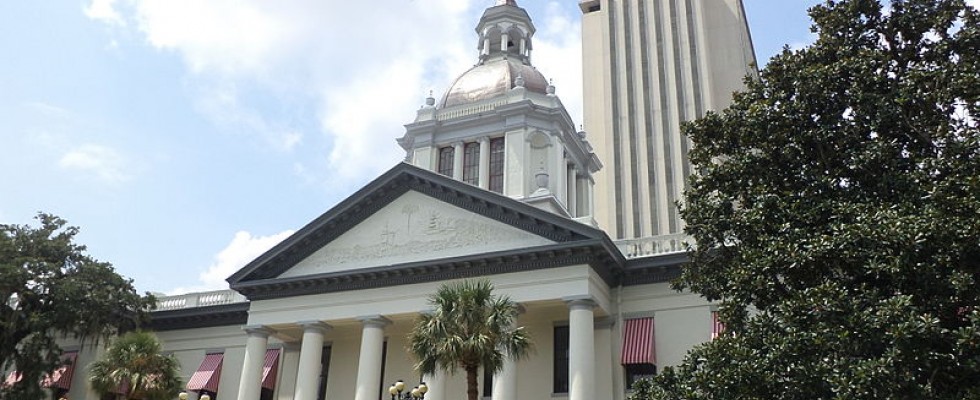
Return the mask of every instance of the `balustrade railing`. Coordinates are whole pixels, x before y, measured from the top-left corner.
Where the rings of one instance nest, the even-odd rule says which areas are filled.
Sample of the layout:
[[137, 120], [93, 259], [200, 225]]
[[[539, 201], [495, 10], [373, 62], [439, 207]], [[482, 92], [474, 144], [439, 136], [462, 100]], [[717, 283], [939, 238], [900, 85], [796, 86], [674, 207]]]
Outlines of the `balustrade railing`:
[[157, 311], [171, 310], [187, 308], [212, 306], [217, 305], [246, 302], [246, 298], [234, 290], [223, 290], [219, 291], [192, 293], [170, 296], [162, 296], [158, 298], [158, 304]]
[[664, 254], [683, 252], [687, 250], [686, 244], [694, 242], [689, 236], [684, 234], [671, 234], [665, 235], [652, 236], [634, 239], [626, 239], [613, 241], [626, 258], [633, 258], [646, 257]]

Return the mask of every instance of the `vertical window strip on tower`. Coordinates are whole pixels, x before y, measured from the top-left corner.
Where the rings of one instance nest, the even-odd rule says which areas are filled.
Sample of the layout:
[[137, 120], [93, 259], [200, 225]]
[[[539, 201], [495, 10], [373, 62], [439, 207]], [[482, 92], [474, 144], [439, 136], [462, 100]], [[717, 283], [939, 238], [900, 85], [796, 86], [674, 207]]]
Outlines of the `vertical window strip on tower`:
[[438, 173], [443, 175], [453, 177], [454, 152], [454, 148], [450, 146], [439, 148], [439, 152]]
[[[636, 68], [634, 56], [635, 41], [633, 37], [634, 12], [633, 8], [634, 4], [630, 1], [624, 1], [623, 5], [624, 23], [626, 27], [624, 39], [626, 68], [626, 94], [629, 138], [628, 142], [629, 154], [629, 180], [631, 192], [632, 231], [631, 237], [636, 238], [641, 237], [642, 231], [640, 209], [639, 166], [638, 151], [637, 147], [640, 141], [640, 136], [644, 134], [637, 129], [637, 104], [634, 72]], [[643, 0], [636, 2], [637, 7], [641, 7]], [[640, 47], [644, 44], [640, 40]]]
[[680, 153], [675, 155], [680, 168], [680, 176], [673, 177], [668, 181], [671, 195], [669, 210], [670, 222], [673, 226], [670, 233], [676, 233], [681, 230], [679, 212], [675, 204], [680, 198], [682, 194], [680, 189], [689, 173], [689, 164], [686, 160], [688, 149], [687, 138], [680, 134], [679, 124], [687, 118], [687, 114], [685, 98], [685, 81], [681, 62], [680, 35], [682, 31], [679, 25], [677, 13], [677, 2], [673, 0], [668, 0], [668, 10], [670, 17], [670, 28], [673, 33], [670, 51], [674, 66], [675, 102], [678, 112], [678, 130], [676, 138], [680, 147]]
[[470, 184], [475, 185], [479, 185], [479, 168], [480, 148], [480, 144], [475, 142], [465, 144], [463, 158], [463, 181]]
[[[644, 132], [642, 136], [645, 141], [646, 170], [641, 172], [646, 174], [647, 191], [643, 195], [649, 199], [649, 221], [644, 221], [648, 226], [650, 235], [661, 235], [659, 214], [657, 210], [657, 202], [660, 195], [657, 185], [657, 177], [658, 167], [654, 140], [655, 134], [653, 125], [657, 114], [651, 93], [655, 92], [651, 86], [655, 79], [655, 75], [651, 67], [650, 42], [652, 44], [649, 26], [650, 10], [642, 0], [639, 4], [640, 31], [641, 69], [643, 81], [643, 100], [645, 116]], [[656, 21], [656, 14], [652, 19]], [[640, 204], [635, 205], [639, 208]]]
[[700, 66], [699, 57], [697, 43], [698, 43], [695, 28], [694, 11], [692, 8], [694, 4], [688, 1], [684, 2], [687, 24], [687, 30], [689, 49], [690, 65], [694, 97], [695, 119], [703, 116], [704, 112]]
[[608, 23], [609, 27], [609, 46], [613, 55], [609, 57], [611, 76], [611, 112], [609, 116], [612, 120], [612, 129], [613, 147], [611, 163], [614, 169], [612, 175], [614, 183], [613, 198], [615, 214], [616, 238], [626, 238], [623, 204], [623, 167], [620, 153], [621, 143], [620, 112], [620, 102], [619, 95], [621, 88], [621, 79], [620, 79], [617, 36], [617, 11], [613, 2], [609, 4], [610, 9], [608, 13], [609, 17]]
[[664, 161], [664, 172], [666, 191], [666, 202], [656, 202], [656, 208], [651, 211], [658, 212], [660, 207], [667, 207], [668, 220], [665, 233], [673, 233], [677, 232], [676, 221], [672, 218], [675, 198], [672, 194], [675, 155], [673, 154], [672, 139], [675, 134], [671, 116], [669, 112], [667, 87], [667, 74], [665, 62], [666, 52], [664, 38], [666, 34], [663, 19], [664, 12], [660, 1], [654, 1], [654, 22], [657, 39], [657, 60], [660, 100], [659, 109], [661, 113], [661, 135], [663, 143], [662, 150], [662, 157]]
[[504, 146], [505, 142], [503, 137], [490, 139], [489, 175], [488, 190], [498, 193], [503, 193], [504, 163]]

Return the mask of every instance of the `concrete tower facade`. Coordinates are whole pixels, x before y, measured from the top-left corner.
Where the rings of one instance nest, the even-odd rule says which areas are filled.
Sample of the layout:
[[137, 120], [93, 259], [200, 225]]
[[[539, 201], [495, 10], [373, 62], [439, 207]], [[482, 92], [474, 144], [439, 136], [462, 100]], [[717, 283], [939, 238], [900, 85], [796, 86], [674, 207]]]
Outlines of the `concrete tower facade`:
[[691, 143], [680, 131], [681, 123], [701, 117], [709, 110], [721, 110], [730, 103], [733, 91], [742, 88], [744, 76], [756, 73], [754, 53], [741, 0], [583, 0], [579, 4], [583, 14], [584, 125], [597, 154], [605, 167], [596, 174], [596, 220], [613, 239], [659, 238], [676, 243], [685, 227], [675, 204], [682, 199], [685, 182], [692, 170], [687, 156]]

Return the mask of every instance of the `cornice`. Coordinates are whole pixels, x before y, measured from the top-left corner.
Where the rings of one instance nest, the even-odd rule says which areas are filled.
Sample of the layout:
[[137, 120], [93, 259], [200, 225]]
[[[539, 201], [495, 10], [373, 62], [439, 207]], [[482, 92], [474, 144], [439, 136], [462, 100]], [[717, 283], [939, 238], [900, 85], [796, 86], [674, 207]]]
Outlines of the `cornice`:
[[158, 331], [239, 325], [244, 325], [247, 321], [250, 303], [245, 302], [219, 305], [150, 312], [149, 328]]
[[544, 246], [528, 249], [521, 249], [439, 260], [418, 262], [316, 275], [243, 282], [231, 286], [251, 300], [259, 300], [412, 284], [536, 270], [574, 265], [589, 265], [610, 285], [614, 284], [617, 278], [616, 268], [601, 242], [595, 240]]

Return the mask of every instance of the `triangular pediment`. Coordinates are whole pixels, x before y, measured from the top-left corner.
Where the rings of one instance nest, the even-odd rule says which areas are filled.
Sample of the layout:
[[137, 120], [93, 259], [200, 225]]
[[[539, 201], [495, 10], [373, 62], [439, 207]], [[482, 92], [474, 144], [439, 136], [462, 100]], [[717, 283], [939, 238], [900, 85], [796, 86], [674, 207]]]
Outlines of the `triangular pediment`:
[[244, 267], [227, 279], [232, 288], [252, 299], [266, 298], [399, 284], [409, 275], [415, 280], [443, 279], [449, 271], [453, 277], [476, 276], [517, 268], [543, 268], [571, 263], [594, 262], [620, 266], [622, 257], [602, 231], [501, 195], [404, 163], [400, 163]]
[[408, 191], [395, 199], [283, 273], [278, 277], [292, 277], [328, 273], [457, 257], [554, 244], [556, 242], [414, 191]]

